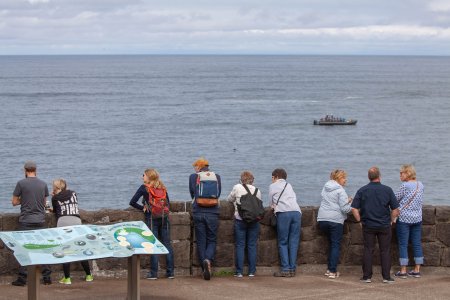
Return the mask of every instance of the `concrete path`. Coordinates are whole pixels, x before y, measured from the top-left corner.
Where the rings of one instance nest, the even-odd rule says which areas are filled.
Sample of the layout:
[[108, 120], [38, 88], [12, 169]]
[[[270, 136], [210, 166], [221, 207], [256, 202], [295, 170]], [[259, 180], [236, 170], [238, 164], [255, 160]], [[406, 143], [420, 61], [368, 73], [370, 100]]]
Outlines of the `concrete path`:
[[[258, 275], [253, 278], [236, 278], [232, 276], [215, 276], [208, 282], [199, 277], [178, 277], [174, 279], [141, 280], [141, 300], [152, 299], [199, 299], [203, 300], [214, 299], [256, 299], [260, 300], [293, 299], [404, 299], [410, 300], [415, 299], [450, 299], [450, 268], [423, 268], [423, 278], [396, 279], [394, 284], [383, 284], [378, 270], [376, 269], [371, 283], [360, 283], [359, 279], [361, 271], [359, 267], [346, 267], [339, 278], [333, 280], [323, 276], [323, 266], [304, 269], [295, 278], [275, 278], [269, 275]], [[72, 280], [72, 285], [63, 285], [56, 282], [49, 286], [41, 286], [41, 299], [84, 299], [125, 299], [127, 292], [127, 282], [125, 278], [113, 278], [95, 277], [93, 282], [88, 283], [81, 280], [79, 275], [75, 275]], [[10, 282], [15, 278], [3, 275], [0, 279], [0, 299], [27, 299], [27, 288], [11, 286]]]

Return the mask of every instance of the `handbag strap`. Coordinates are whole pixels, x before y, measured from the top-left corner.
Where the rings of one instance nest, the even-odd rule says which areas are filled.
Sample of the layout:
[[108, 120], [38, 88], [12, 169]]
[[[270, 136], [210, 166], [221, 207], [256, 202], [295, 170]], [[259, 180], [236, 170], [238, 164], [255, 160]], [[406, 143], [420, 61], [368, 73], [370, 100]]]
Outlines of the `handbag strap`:
[[400, 211], [407, 208], [412, 202], [414, 199], [418, 191], [419, 187], [419, 183], [417, 180], [417, 185], [416, 189], [414, 193], [407, 203], [401, 208], [400, 207]]
[[278, 205], [279, 202], [282, 195], [284, 191], [287, 186], [288, 183], [286, 181], [286, 183], [278, 198], [276, 205]]
[[255, 190], [253, 194], [251, 192], [246, 185], [247, 184], [242, 184], [243, 188], [244, 187], [248, 194], [252, 194], [252, 195], [256, 196], [258, 191], [258, 188], [255, 187]]

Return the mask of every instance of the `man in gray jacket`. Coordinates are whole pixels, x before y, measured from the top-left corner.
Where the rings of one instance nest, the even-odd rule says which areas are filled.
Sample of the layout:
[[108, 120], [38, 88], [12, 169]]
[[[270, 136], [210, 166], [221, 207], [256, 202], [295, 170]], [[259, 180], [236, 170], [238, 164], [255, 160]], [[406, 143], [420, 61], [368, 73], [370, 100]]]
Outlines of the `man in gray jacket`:
[[[45, 211], [46, 199], [49, 195], [48, 188], [45, 182], [37, 178], [36, 165], [33, 161], [27, 161], [24, 166], [25, 178], [18, 182], [13, 193], [12, 204], [14, 206], [20, 205], [21, 213], [20, 211], [18, 231], [22, 231], [46, 228], [45, 217]], [[11, 285], [20, 286], [25, 286], [27, 279], [27, 271], [26, 267], [20, 266], [17, 280], [13, 281]], [[43, 281], [46, 285], [51, 284], [51, 269], [45, 265], [42, 268]]]

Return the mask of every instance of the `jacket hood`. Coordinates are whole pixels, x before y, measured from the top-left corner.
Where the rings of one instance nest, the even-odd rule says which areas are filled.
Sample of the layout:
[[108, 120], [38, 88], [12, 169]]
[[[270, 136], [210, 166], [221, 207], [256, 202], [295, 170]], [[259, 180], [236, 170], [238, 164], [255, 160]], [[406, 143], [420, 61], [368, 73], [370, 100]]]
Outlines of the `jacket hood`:
[[62, 191], [56, 195], [55, 194], [52, 198], [52, 200], [59, 201], [64, 201], [71, 198], [73, 192], [70, 190], [65, 190], [63, 191]]
[[327, 192], [331, 192], [335, 190], [340, 189], [343, 187], [334, 180], [330, 180], [325, 184], [324, 189]]

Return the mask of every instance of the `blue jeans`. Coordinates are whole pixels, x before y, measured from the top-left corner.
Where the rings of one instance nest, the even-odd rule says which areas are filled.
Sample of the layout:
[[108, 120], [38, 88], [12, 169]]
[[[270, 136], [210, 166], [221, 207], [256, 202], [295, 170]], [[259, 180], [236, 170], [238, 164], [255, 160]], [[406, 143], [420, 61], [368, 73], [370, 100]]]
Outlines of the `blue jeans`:
[[396, 227], [397, 236], [399, 251], [399, 258], [401, 266], [407, 266], [409, 261], [408, 256], [408, 241], [410, 241], [412, 246], [415, 263], [417, 265], [422, 265], [424, 260], [421, 241], [422, 226], [422, 222], [416, 223], [404, 223], [397, 220]]
[[217, 214], [203, 213], [194, 213], [193, 217], [195, 234], [196, 238], [197, 254], [200, 264], [203, 268], [202, 262], [206, 259], [212, 262], [215, 256], [217, 236], [217, 231], [219, 222]]
[[343, 224], [333, 222], [325, 221], [319, 221], [319, 227], [322, 232], [326, 233], [329, 241], [330, 248], [328, 258], [328, 270], [333, 273], [337, 273], [337, 265], [339, 260], [340, 252], [340, 246], [343, 235]]
[[[173, 250], [171, 246], [170, 239], [170, 223], [168, 217], [166, 216], [162, 218], [152, 218], [148, 215], [146, 215], [146, 223], [156, 238], [166, 247], [169, 252], [166, 256], [166, 276], [174, 276], [174, 267]], [[158, 261], [159, 255], [150, 255], [150, 277], [157, 277], [158, 269]]]
[[297, 211], [291, 211], [289, 212], [277, 212], [277, 226], [278, 246], [280, 259], [280, 263], [281, 271], [285, 272], [290, 271], [295, 271], [297, 266], [297, 256], [299, 245], [300, 239], [301, 217], [301, 213]]
[[257, 243], [259, 232], [260, 226], [258, 222], [247, 223], [247, 222], [241, 220], [235, 219], [234, 227], [235, 239], [235, 244], [236, 258], [235, 263], [236, 273], [243, 273], [243, 268], [245, 252], [245, 247], [247, 243], [247, 254], [249, 269], [249, 273], [255, 274], [256, 270], [257, 250]]

